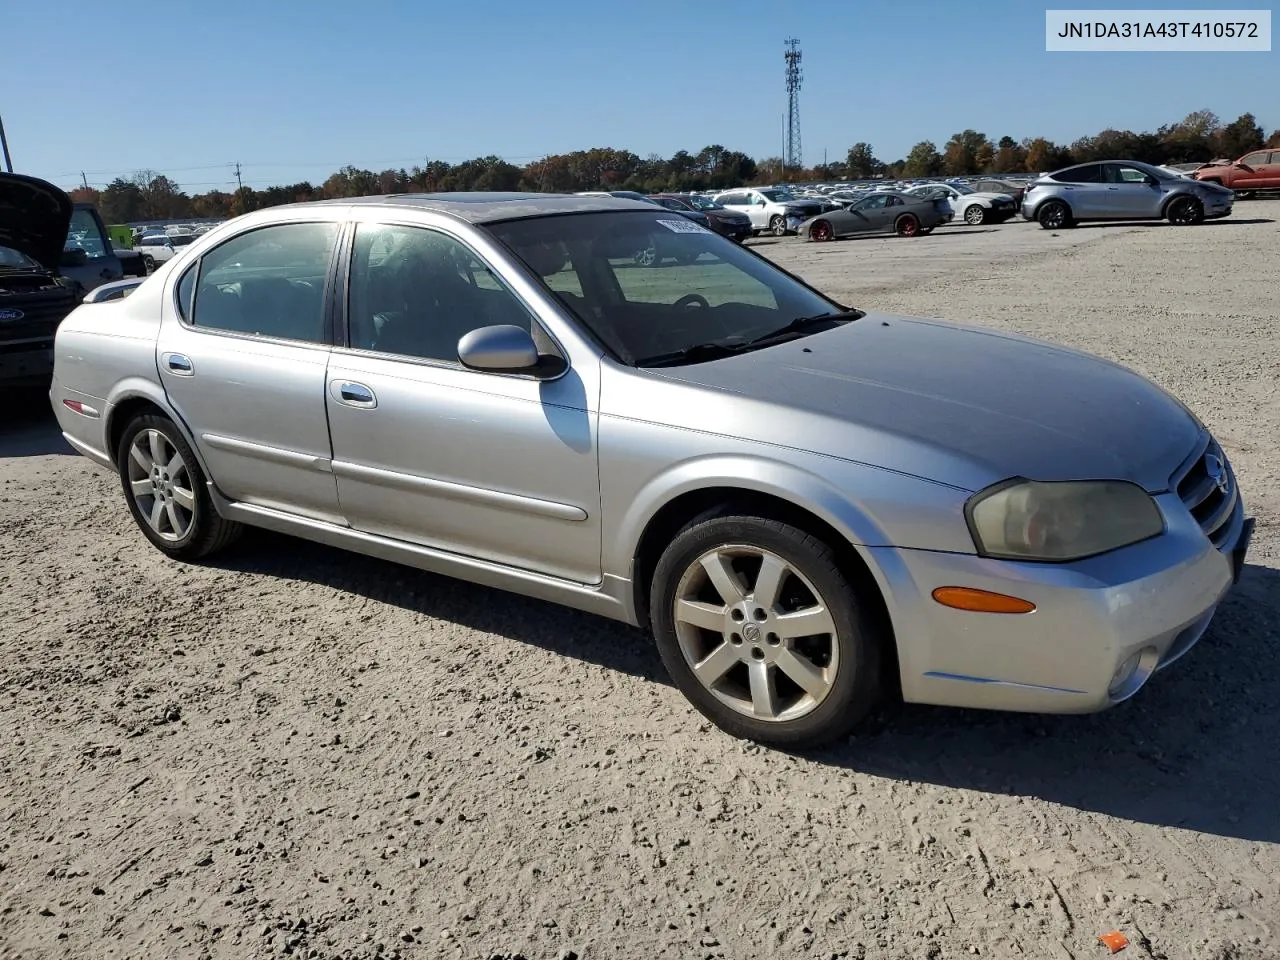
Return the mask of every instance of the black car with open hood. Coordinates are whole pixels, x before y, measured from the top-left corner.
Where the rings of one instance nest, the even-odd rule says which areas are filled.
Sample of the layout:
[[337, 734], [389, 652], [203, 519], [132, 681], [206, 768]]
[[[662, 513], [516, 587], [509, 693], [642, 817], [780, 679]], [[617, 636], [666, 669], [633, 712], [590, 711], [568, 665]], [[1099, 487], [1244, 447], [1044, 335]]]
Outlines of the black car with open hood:
[[58, 275], [74, 205], [64, 191], [46, 181], [22, 175], [0, 174], [0, 383], [7, 385], [47, 383], [52, 371], [54, 333], [62, 319], [76, 307], [84, 294], [79, 282]]

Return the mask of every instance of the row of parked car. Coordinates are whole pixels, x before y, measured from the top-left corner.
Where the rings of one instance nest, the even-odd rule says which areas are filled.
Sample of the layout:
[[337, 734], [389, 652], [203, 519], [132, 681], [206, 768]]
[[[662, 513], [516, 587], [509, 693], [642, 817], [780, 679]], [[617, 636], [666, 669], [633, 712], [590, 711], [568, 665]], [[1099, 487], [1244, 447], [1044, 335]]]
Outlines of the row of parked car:
[[[775, 236], [798, 235], [810, 241], [823, 242], [852, 236], [881, 233], [910, 237], [924, 236], [951, 220], [974, 226], [1001, 224], [1020, 214], [1047, 229], [1067, 228], [1081, 221], [1165, 219], [1177, 224], [1192, 224], [1230, 214], [1235, 195], [1215, 177], [1192, 177], [1179, 170], [1120, 160], [1081, 164], [1039, 177], [1025, 184], [1007, 183], [1008, 191], [976, 189], [990, 184], [952, 181], [883, 185], [851, 192], [840, 191], [800, 193], [785, 186], [739, 188], [712, 194], [656, 194], [647, 196], [631, 191], [590, 192], [586, 195], [626, 197], [658, 204], [738, 242], [766, 232]], [[655, 238], [654, 243], [636, 254], [637, 262], [650, 267], [671, 258], [660, 247], [673, 247], [669, 238]]]

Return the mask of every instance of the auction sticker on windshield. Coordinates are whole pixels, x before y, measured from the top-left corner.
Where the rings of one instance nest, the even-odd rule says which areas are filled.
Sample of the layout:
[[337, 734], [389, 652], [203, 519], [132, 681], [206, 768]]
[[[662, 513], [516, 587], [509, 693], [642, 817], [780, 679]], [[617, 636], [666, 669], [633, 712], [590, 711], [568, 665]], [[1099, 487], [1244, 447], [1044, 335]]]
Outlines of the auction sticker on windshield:
[[708, 233], [713, 232], [692, 221], [683, 218], [678, 220], [659, 219], [657, 222], [673, 232], [678, 233]]

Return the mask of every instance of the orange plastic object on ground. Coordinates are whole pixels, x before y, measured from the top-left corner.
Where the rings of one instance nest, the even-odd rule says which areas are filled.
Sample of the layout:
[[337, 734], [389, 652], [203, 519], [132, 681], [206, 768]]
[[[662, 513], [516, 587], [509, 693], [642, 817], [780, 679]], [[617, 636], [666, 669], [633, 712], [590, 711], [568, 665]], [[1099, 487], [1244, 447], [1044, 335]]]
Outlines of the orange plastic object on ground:
[[1129, 942], [1127, 937], [1122, 933], [1118, 931], [1113, 931], [1099, 935], [1098, 939], [1107, 947], [1112, 954], [1119, 952], [1127, 947]]

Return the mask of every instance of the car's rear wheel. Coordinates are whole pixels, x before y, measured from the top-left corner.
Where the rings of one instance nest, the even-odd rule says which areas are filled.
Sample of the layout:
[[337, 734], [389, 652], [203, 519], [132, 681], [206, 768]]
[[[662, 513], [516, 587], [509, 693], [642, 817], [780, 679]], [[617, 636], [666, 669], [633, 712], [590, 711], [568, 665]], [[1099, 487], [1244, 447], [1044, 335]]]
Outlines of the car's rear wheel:
[[895, 223], [895, 231], [899, 236], [906, 237], [914, 237], [918, 235], [920, 231], [920, 220], [913, 214], [904, 214], [897, 219]]
[[1060, 229], [1070, 226], [1072, 221], [1070, 211], [1065, 203], [1054, 199], [1043, 204], [1038, 211], [1036, 218], [1043, 229]]
[[1177, 197], [1169, 203], [1166, 212], [1167, 219], [1172, 225], [1195, 225], [1204, 221], [1204, 207], [1196, 197]]
[[986, 210], [981, 204], [973, 203], [968, 206], [964, 213], [964, 217], [965, 222], [971, 225], [980, 225], [986, 220]]
[[148, 414], [137, 417], [126, 426], [117, 449], [117, 466], [127, 504], [140, 529], [155, 546], [170, 556], [185, 560], [196, 560], [226, 546], [241, 533], [241, 525], [220, 516], [213, 507], [202, 472], [192, 450], [174, 423], [166, 417]]
[[818, 242], [826, 242], [834, 239], [834, 232], [830, 223], [825, 220], [818, 220], [810, 226], [809, 235], [811, 240]]
[[780, 237], [785, 236], [787, 231], [785, 218], [781, 215], [774, 215], [769, 222], [770, 230], [774, 236]]
[[874, 706], [879, 688], [880, 640], [868, 614], [830, 546], [790, 524], [758, 517], [711, 513], [692, 522], [677, 535], [658, 562], [651, 589], [651, 621], [661, 656], [676, 685], [705, 716], [733, 735], [775, 745], [807, 748], [844, 734]]

